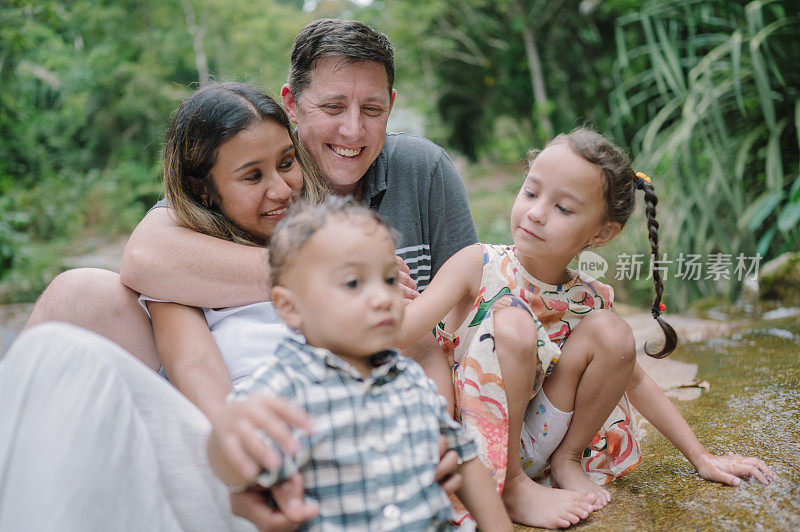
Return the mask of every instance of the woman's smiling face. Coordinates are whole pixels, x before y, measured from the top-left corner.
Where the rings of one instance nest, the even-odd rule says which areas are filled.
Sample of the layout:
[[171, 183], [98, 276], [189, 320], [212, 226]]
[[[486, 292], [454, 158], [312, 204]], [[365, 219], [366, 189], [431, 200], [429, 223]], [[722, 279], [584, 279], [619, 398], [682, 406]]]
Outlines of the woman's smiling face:
[[217, 195], [211, 198], [224, 216], [242, 229], [254, 236], [266, 240], [270, 238], [278, 221], [284, 217], [289, 204], [298, 198], [303, 184], [302, 174], [295, 156], [295, 149], [286, 129], [272, 119], [264, 119], [253, 123], [220, 146], [217, 151], [216, 161], [211, 170], [211, 176]]

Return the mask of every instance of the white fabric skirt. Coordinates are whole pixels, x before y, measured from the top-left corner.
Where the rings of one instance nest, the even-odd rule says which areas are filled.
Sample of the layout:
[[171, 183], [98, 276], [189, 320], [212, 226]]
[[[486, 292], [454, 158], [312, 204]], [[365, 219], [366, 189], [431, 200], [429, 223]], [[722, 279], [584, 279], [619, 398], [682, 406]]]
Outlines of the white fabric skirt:
[[255, 530], [249, 522], [231, 515], [227, 488], [213, 476], [204, 449], [210, 426], [203, 414], [171, 385], [117, 345], [91, 332], [66, 324], [48, 323], [24, 331], [0, 362], [0, 531], [75, 531], [102, 530], [173, 531]]

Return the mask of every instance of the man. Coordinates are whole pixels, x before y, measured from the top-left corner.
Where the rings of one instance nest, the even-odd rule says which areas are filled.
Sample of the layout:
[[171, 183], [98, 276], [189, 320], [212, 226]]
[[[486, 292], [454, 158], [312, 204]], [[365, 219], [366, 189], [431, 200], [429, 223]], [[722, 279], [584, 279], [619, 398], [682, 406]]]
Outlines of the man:
[[[421, 289], [455, 251], [477, 241], [463, 183], [444, 150], [429, 141], [403, 134], [386, 134], [386, 125], [395, 99], [393, 49], [387, 37], [356, 21], [323, 19], [312, 22], [298, 34], [292, 52], [289, 80], [280, 93], [288, 114], [297, 127], [298, 135], [336, 194], [353, 195], [383, 215], [401, 234], [398, 254], [408, 266], [404, 284]], [[239, 245], [178, 227], [169, 207], [150, 210], [131, 236], [124, 254], [121, 274], [93, 269], [72, 270], [59, 275], [42, 295], [26, 325], [55, 320], [73, 323], [108, 337], [155, 370], [160, 366], [149, 321], [137, 301], [137, 292], [191, 306], [204, 307], [238, 306], [269, 299], [267, 250]], [[232, 496], [233, 511], [262, 527], [289, 527], [293, 517], [303, 516], [294, 483], [272, 491], [278, 501], [294, 500], [280, 505], [284, 513], [272, 511], [258, 494], [248, 493]], [[431, 337], [404, 353], [418, 360], [452, 405], [452, 391], [447, 364]]]

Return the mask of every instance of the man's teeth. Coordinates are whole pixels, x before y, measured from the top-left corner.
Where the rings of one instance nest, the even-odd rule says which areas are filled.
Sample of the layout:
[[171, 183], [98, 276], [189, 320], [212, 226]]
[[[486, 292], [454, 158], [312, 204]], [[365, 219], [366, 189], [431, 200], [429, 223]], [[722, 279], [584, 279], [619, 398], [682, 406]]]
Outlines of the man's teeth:
[[271, 216], [283, 214], [288, 211], [287, 207], [282, 209], [276, 210], [263, 213], [261, 214], [267, 216]]
[[349, 157], [354, 157], [360, 153], [361, 148], [344, 148], [333, 146], [331, 146], [334, 152], [342, 156]]

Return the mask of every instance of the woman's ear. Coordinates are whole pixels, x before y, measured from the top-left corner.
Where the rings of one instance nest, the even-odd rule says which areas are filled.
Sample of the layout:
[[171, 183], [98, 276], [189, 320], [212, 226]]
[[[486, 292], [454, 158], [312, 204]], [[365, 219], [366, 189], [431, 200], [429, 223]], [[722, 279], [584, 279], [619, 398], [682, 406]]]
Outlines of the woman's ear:
[[622, 225], [617, 222], [612, 222], [610, 221], [603, 224], [595, 235], [590, 239], [589, 244], [595, 248], [608, 242], [618, 235], [622, 229]]
[[294, 293], [288, 288], [281, 286], [274, 286], [271, 291], [271, 296], [273, 304], [280, 317], [291, 328], [295, 330], [301, 330], [303, 322], [302, 316], [295, 302]]
[[203, 206], [207, 207], [211, 207], [211, 198], [210, 198], [206, 187], [202, 180], [198, 178], [191, 176], [187, 176], [187, 182], [192, 192], [195, 196], [199, 197]]

